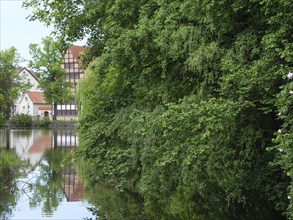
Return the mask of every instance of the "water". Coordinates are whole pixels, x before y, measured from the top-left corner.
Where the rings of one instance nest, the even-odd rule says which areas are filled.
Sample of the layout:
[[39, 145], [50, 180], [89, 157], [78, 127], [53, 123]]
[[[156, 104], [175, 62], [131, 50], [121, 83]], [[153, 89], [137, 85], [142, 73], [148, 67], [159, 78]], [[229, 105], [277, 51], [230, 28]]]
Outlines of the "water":
[[[79, 161], [78, 172], [75, 171], [76, 164], [72, 164], [69, 156], [78, 144], [78, 140], [73, 130], [40, 130], [36, 129], [24, 130], [0, 130], [0, 220], [39, 220], [43, 219], [66, 220], [91, 220], [95, 219], [104, 220], [134, 220], [139, 219], [143, 220], [160, 219], [176, 220], [181, 219], [246, 219], [265, 219], [262, 215], [269, 216], [267, 219], [286, 219], [279, 214], [273, 211], [265, 204], [258, 209], [251, 208], [249, 212], [240, 206], [232, 209], [232, 214], [218, 208], [217, 203], [211, 208], [212, 214], [206, 213], [202, 214], [197, 208], [197, 200], [186, 200], [186, 198], [176, 197], [173, 198], [175, 202], [171, 208], [167, 206], [165, 207], [160, 205], [168, 204], [169, 197], [163, 198], [161, 197], [159, 202], [155, 201], [151, 201], [147, 206], [144, 202], [142, 196], [137, 193], [126, 191], [122, 192], [115, 190], [115, 188], [106, 183], [99, 182], [94, 179], [87, 179], [87, 187], [85, 188], [84, 180], [91, 172], [92, 166], [88, 166], [85, 161]], [[173, 216], [173, 208], [178, 214]], [[79, 176], [80, 173], [84, 175]]]
[[73, 130], [41, 130], [37, 129], [23, 130], [2, 130], [0, 132], [0, 213], [1, 219], [21, 220], [26, 219], [32, 220], [47, 219], [62, 219], [66, 220], [83, 219], [95, 219], [90, 210], [94, 207], [89, 203], [84, 194], [83, 183], [81, 179], [77, 174], [72, 164], [63, 161], [77, 145], [78, 140]]

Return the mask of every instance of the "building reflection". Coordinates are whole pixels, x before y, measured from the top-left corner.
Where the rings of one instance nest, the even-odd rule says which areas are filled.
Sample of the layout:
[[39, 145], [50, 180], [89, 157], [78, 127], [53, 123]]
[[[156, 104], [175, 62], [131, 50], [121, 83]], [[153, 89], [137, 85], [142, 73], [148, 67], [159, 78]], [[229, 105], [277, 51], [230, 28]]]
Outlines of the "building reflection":
[[[63, 157], [76, 147], [78, 144], [78, 139], [74, 129], [55, 129], [51, 130], [31, 129], [9, 129], [0, 131], [0, 146], [10, 148], [15, 152], [20, 159], [29, 165], [21, 170], [22, 173], [27, 174], [33, 171], [38, 164], [43, 160], [45, 160], [49, 162], [51, 169], [54, 167], [61, 167], [62, 182], [60, 184], [68, 202], [73, 202], [82, 200], [84, 195], [83, 190], [83, 185], [78, 176], [75, 170], [72, 166], [53, 158], [48, 158], [48, 153], [52, 152], [53, 157]], [[52, 164], [57, 162], [59, 164]]]
[[[62, 188], [68, 202], [74, 202], [82, 200], [84, 195], [83, 190], [83, 185], [78, 176], [74, 168], [71, 166], [67, 164], [62, 164], [63, 168], [63, 183]], [[59, 150], [68, 153], [78, 145], [78, 140], [77, 136], [74, 131], [75, 130], [54, 130], [54, 135], [52, 135], [52, 141], [53, 145], [52, 145], [55, 150]]]
[[63, 130], [56, 129], [54, 130], [53, 131], [52, 140], [52, 144], [53, 148], [61, 148], [66, 151], [77, 146], [78, 144], [78, 140], [77, 135], [76, 135], [74, 130], [73, 129]]
[[44, 155], [45, 151], [51, 148], [52, 146], [51, 140], [52, 132], [51, 130], [41, 130], [36, 129], [32, 130], [10, 130], [10, 148], [11, 148], [15, 151], [18, 156], [22, 161], [26, 161], [30, 164], [30, 168], [24, 172], [28, 172], [40, 162]]
[[75, 170], [68, 167], [64, 169], [64, 183], [62, 187], [63, 187], [64, 193], [68, 202], [73, 202], [82, 200], [84, 195], [83, 192], [83, 185], [81, 181], [79, 179], [77, 175]]

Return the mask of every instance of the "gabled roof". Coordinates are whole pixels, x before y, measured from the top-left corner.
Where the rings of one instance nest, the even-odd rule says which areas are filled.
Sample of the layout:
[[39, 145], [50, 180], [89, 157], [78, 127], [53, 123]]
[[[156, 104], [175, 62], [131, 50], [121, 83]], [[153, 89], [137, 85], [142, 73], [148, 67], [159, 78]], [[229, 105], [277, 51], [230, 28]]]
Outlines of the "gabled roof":
[[24, 70], [25, 70], [29, 73], [38, 81], [39, 81], [39, 80], [34, 71], [29, 69], [25, 67], [18, 67], [17, 70], [18, 74], [19, 73]]
[[43, 92], [27, 92], [27, 94], [32, 102], [35, 104], [42, 104], [46, 103], [45, 98], [44, 100]]
[[68, 50], [72, 53], [77, 60], [78, 62], [80, 58], [82, 52], [85, 51], [86, 47], [85, 46], [71, 45]]
[[25, 67], [17, 67], [16, 69], [17, 73], [18, 73]]

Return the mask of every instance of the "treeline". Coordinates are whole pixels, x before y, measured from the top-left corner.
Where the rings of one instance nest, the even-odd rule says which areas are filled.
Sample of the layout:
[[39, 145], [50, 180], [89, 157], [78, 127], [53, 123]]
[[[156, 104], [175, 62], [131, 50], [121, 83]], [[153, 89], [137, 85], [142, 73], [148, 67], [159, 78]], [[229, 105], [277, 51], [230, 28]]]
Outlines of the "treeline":
[[29, 84], [22, 79], [17, 72], [18, 63], [20, 62], [21, 58], [15, 47], [11, 47], [4, 50], [0, 50], [0, 126], [4, 126], [6, 122], [7, 122], [11, 115], [14, 104], [20, 94], [29, 88]]
[[[83, 58], [83, 64], [86, 69], [84, 78], [78, 85], [79, 120], [78, 127], [80, 141], [77, 156], [85, 159], [88, 165], [87, 175], [89, 184], [102, 183], [113, 185], [119, 190], [126, 190], [139, 193], [143, 197], [145, 206], [154, 213], [152, 217], [162, 219], [172, 216], [176, 219], [293, 219], [293, 186], [292, 182], [293, 174], [293, 75], [289, 72], [293, 70], [293, 5], [287, 0], [271, 0], [255, 1], [238, 0], [232, 1], [162, 0], [60, 1], [37, 3], [32, 0], [25, 3], [25, 7], [35, 7], [38, 11], [30, 18], [53, 24], [64, 42], [89, 35], [89, 49]], [[161, 216], [157, 216], [155, 210], [160, 210]]]

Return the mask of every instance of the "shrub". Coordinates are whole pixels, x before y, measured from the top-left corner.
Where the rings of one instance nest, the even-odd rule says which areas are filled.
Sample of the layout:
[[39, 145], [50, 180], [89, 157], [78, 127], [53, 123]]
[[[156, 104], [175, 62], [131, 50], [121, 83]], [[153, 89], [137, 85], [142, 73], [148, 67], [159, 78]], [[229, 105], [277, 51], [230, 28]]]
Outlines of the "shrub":
[[48, 128], [50, 124], [50, 119], [47, 117], [45, 117], [37, 121], [36, 125], [37, 127]]
[[17, 115], [11, 118], [10, 123], [12, 125], [16, 127], [31, 127], [32, 125], [32, 117], [29, 115], [23, 114], [19, 114], [21, 115]]

